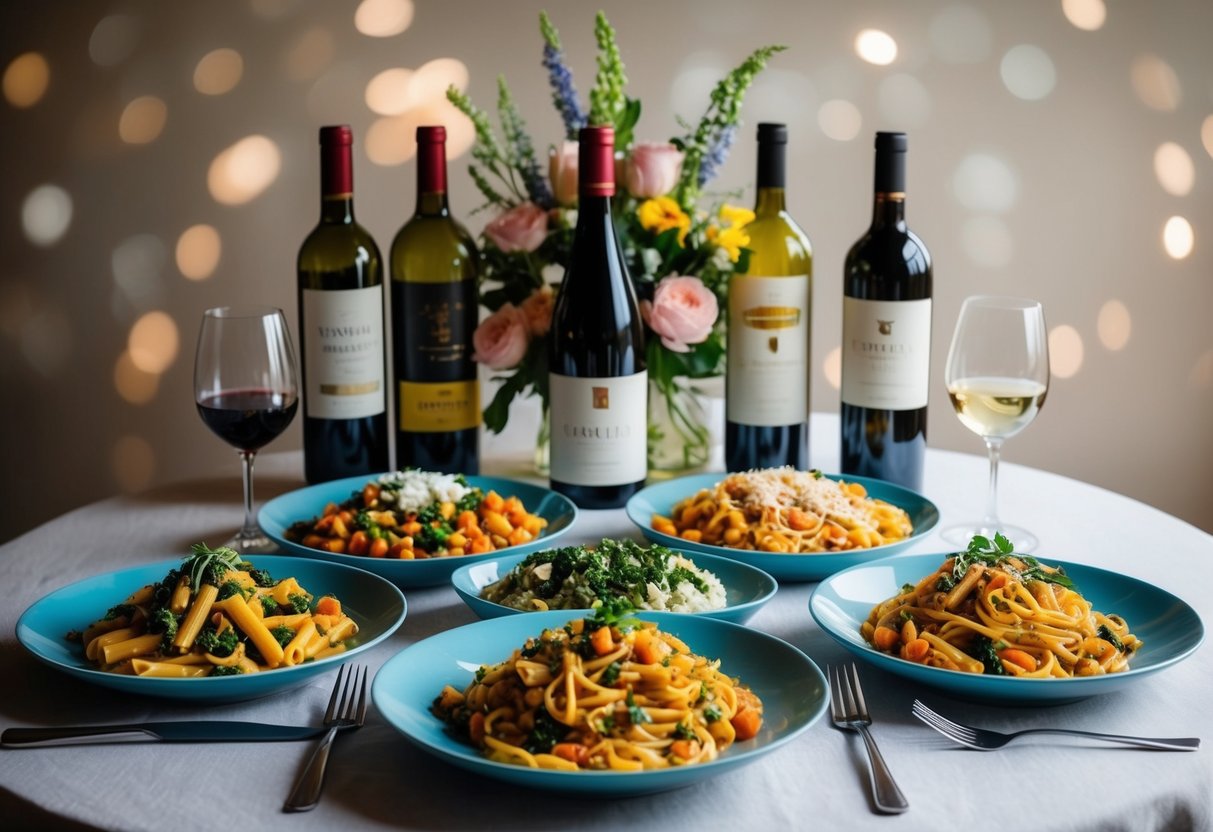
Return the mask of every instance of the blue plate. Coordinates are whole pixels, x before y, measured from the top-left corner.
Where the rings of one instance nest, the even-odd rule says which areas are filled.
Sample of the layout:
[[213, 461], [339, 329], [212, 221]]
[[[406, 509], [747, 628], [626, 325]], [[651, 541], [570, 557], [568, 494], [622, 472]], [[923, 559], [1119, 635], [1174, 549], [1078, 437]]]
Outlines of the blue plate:
[[290, 667], [246, 675], [177, 679], [139, 677], [102, 672], [84, 657], [82, 645], [65, 640], [66, 632], [82, 630], [141, 586], [162, 580], [171, 569], [181, 566], [180, 558], [103, 574], [62, 587], [34, 603], [16, 623], [19, 642], [39, 660], [78, 679], [121, 691], [167, 698], [217, 703], [252, 699], [303, 684], [372, 648], [397, 630], [406, 616], [405, 596], [393, 584], [362, 570], [328, 563], [275, 556], [251, 556], [246, 559], [278, 580], [293, 576], [313, 595], [331, 594], [341, 600], [343, 609], [360, 627], [352, 648], [330, 657]]
[[[778, 585], [774, 578], [759, 569], [737, 561], [712, 555], [678, 550], [682, 554], [694, 561], [699, 568], [712, 572], [720, 579], [726, 590], [726, 607], [692, 614], [738, 623], [745, 623], [775, 595]], [[529, 555], [513, 554], [462, 566], [452, 574], [451, 582], [458, 594], [479, 617], [484, 619], [535, 611], [521, 610], [481, 598], [480, 591], [510, 571]]]
[[859, 629], [875, 605], [897, 593], [902, 584], [915, 583], [936, 570], [950, 554], [919, 554], [888, 559], [847, 569], [818, 584], [810, 598], [809, 609], [815, 622], [840, 644], [860, 658], [880, 668], [942, 690], [957, 698], [1021, 705], [1060, 704], [1116, 690], [1177, 663], [1192, 654], [1204, 639], [1204, 629], [1198, 614], [1181, 599], [1146, 582], [1111, 571], [1042, 557], [1042, 563], [1063, 567], [1079, 591], [1099, 612], [1120, 614], [1144, 644], [1131, 659], [1129, 671], [1099, 676], [1056, 679], [1033, 679], [975, 674], [920, 665], [877, 651], [861, 637]]
[[669, 517], [675, 504], [703, 489], [713, 487], [728, 474], [706, 473], [679, 478], [647, 487], [633, 496], [626, 505], [627, 515], [646, 538], [670, 547], [731, 558], [759, 568], [781, 581], [815, 581], [848, 567], [902, 551], [924, 537], [939, 521], [939, 511], [932, 502], [910, 490], [885, 481], [856, 476], [826, 475], [832, 479], [858, 483], [864, 486], [869, 496], [898, 506], [909, 514], [914, 530], [908, 538], [878, 547], [841, 552], [786, 554], [755, 551], [693, 542], [653, 530], [651, 523], [653, 514]]
[[428, 709], [445, 684], [464, 690], [481, 664], [494, 664], [506, 659], [529, 638], [548, 628], [559, 627], [577, 616], [566, 611], [549, 611], [482, 621], [438, 634], [404, 649], [382, 666], [373, 683], [373, 697], [378, 710], [390, 724], [422, 749], [458, 767], [516, 785], [535, 788], [608, 797], [643, 794], [682, 787], [753, 762], [795, 738], [820, 718], [827, 705], [828, 687], [822, 672], [805, 654], [778, 638], [734, 624], [700, 616], [644, 612], [640, 617], [681, 638], [697, 654], [722, 660], [721, 670], [750, 687], [764, 703], [764, 724], [756, 739], [734, 745], [714, 761], [702, 764], [636, 772], [542, 770], [491, 761], [482, 756], [478, 750], [455, 739]]
[[571, 527], [577, 515], [577, 508], [571, 500], [546, 488], [505, 478], [478, 476], [467, 476], [468, 483], [487, 493], [493, 489], [503, 497], [518, 496], [528, 511], [546, 519], [548, 524], [539, 537], [528, 543], [482, 554], [406, 560], [337, 554], [307, 547], [286, 539], [285, 532], [294, 523], [320, 516], [328, 503], [342, 503], [380, 475], [368, 475], [342, 479], [298, 489], [270, 500], [261, 508], [258, 518], [262, 530], [284, 551], [293, 555], [348, 565], [367, 570], [387, 579], [401, 587], [422, 587], [446, 584], [455, 569], [465, 564], [500, 557], [503, 552], [524, 553], [547, 547]]

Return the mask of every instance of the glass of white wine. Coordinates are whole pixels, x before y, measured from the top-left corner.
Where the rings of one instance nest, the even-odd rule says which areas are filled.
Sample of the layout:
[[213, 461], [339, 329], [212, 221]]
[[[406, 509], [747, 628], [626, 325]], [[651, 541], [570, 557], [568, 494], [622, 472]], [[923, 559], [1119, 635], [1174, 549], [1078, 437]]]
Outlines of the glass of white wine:
[[947, 358], [945, 381], [952, 405], [962, 423], [985, 441], [991, 466], [985, 516], [980, 520], [946, 528], [941, 533], [946, 542], [964, 548], [975, 534], [992, 538], [997, 531], [1009, 538], [1019, 552], [1031, 551], [1038, 543], [1037, 537], [1026, 529], [1001, 523], [997, 508], [998, 467], [1003, 441], [1025, 429], [1035, 418], [1046, 397], [1050, 379], [1047, 334], [1042, 305], [1034, 300], [996, 296], [974, 296], [964, 300]]

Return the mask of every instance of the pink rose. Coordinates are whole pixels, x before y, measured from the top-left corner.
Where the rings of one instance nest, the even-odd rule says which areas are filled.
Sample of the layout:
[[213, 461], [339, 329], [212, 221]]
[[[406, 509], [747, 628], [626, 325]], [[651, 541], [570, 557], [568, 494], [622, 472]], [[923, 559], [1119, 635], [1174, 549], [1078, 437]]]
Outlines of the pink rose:
[[670, 143], [642, 142], [636, 144], [632, 149], [625, 166], [625, 181], [627, 189], [634, 197], [644, 199], [662, 196], [672, 191], [677, 184], [680, 175], [683, 158], [683, 153]]
[[576, 205], [578, 198], [579, 142], [565, 140], [560, 147], [551, 152], [549, 163], [549, 173], [552, 189], [556, 200], [560, 205], [569, 206]]
[[647, 324], [661, 339], [663, 345], [672, 351], [683, 353], [691, 351], [687, 345], [703, 342], [710, 335], [718, 315], [718, 304], [715, 295], [696, 277], [672, 275], [662, 279], [657, 285], [652, 302], [645, 301], [641, 305], [642, 314]]
[[473, 334], [474, 360], [484, 364], [493, 370], [503, 370], [515, 367], [521, 362], [526, 353], [529, 339], [526, 318], [520, 310], [508, 302], [498, 310], [481, 322]]
[[515, 206], [489, 222], [483, 232], [502, 252], [532, 252], [540, 246], [546, 237], [548, 216], [544, 209], [532, 202], [528, 201]]
[[550, 286], [545, 286], [536, 290], [522, 303], [520, 308], [526, 320], [528, 329], [533, 337], [545, 337], [550, 328], [554, 304], [554, 294]]

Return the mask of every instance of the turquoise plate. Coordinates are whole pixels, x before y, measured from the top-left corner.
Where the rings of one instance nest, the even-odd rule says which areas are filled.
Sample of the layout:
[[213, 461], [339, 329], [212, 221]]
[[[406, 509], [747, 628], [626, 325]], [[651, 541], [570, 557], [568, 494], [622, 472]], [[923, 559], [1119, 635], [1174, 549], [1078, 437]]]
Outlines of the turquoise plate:
[[481, 621], [441, 633], [408, 647], [383, 665], [372, 684], [375, 706], [386, 720], [417, 746], [459, 768], [524, 787], [607, 797], [644, 794], [682, 787], [753, 762], [797, 737], [821, 717], [827, 705], [828, 687], [822, 672], [805, 654], [780, 639], [742, 626], [702, 616], [644, 612], [640, 617], [679, 637], [698, 655], [722, 659], [721, 670], [748, 685], [764, 703], [764, 724], [757, 738], [733, 746], [715, 760], [704, 764], [635, 772], [544, 770], [490, 761], [474, 748], [455, 739], [428, 708], [447, 683], [463, 691], [480, 665], [499, 663], [544, 629], [560, 627], [573, 618], [568, 611], [548, 611]]
[[19, 642], [39, 660], [78, 679], [124, 692], [208, 703], [231, 702], [256, 698], [300, 685], [364, 653], [396, 631], [406, 616], [405, 596], [389, 582], [362, 570], [328, 563], [277, 556], [251, 556], [246, 559], [278, 580], [293, 576], [314, 596], [330, 594], [341, 600], [343, 608], [360, 627], [352, 648], [335, 656], [294, 666], [246, 675], [179, 679], [149, 678], [108, 673], [95, 669], [83, 654], [83, 646], [65, 640], [66, 632], [82, 630], [140, 587], [161, 580], [172, 569], [181, 566], [180, 558], [103, 574], [62, 587], [34, 603], [19, 619], [16, 632]]
[[468, 483], [487, 493], [493, 489], [503, 497], [518, 496], [528, 511], [546, 519], [548, 524], [539, 537], [528, 543], [482, 554], [406, 560], [337, 554], [307, 547], [286, 539], [285, 532], [295, 522], [320, 516], [328, 502], [340, 503], [361, 492], [364, 484], [379, 479], [379, 474], [342, 479], [298, 489], [270, 500], [261, 508], [258, 518], [262, 530], [286, 553], [301, 557], [312, 558], [356, 567], [375, 573], [401, 587], [422, 587], [446, 584], [455, 569], [465, 564], [499, 557], [504, 553], [524, 553], [551, 546], [554, 540], [569, 530], [577, 516], [577, 509], [571, 500], [544, 487], [504, 478], [481, 476], [467, 476]]
[[932, 502], [910, 490], [885, 481], [856, 476], [826, 475], [830, 478], [862, 484], [870, 496], [902, 508], [909, 514], [913, 527], [911, 537], [878, 547], [835, 553], [782, 554], [739, 549], [693, 542], [659, 532], [650, 527], [652, 516], [656, 514], [668, 517], [677, 503], [705, 488], [713, 488], [727, 473], [707, 473], [688, 476], [646, 487], [631, 498], [626, 505], [627, 516], [646, 538], [670, 547], [731, 558], [759, 568], [781, 581], [795, 582], [819, 580], [840, 570], [902, 551], [918, 542], [938, 524], [940, 513]]
[[[698, 567], [714, 573], [726, 588], [726, 605], [723, 609], [705, 611], [691, 614], [740, 623], [746, 622], [775, 595], [778, 585], [774, 578], [758, 568], [726, 558], [683, 550], [678, 551], [695, 562]], [[458, 594], [479, 617], [484, 619], [533, 611], [521, 610], [481, 598], [480, 593], [484, 587], [498, 580], [526, 558], [528, 554], [514, 554], [462, 566], [452, 574], [451, 582]]]
[[903, 584], [917, 582], [937, 569], [949, 554], [915, 554], [852, 567], [828, 578], [816, 587], [809, 601], [810, 613], [818, 625], [845, 648], [874, 666], [937, 688], [954, 697], [1005, 704], [1039, 705], [1069, 702], [1116, 690], [1186, 659], [1201, 645], [1205, 631], [1197, 613], [1181, 599], [1142, 580], [1090, 566], [1040, 557], [1044, 564], [1061, 566], [1096, 611], [1121, 615], [1144, 644], [1130, 661], [1129, 671], [1099, 676], [1058, 679], [1030, 679], [967, 673], [915, 664], [876, 650], [860, 636], [859, 629], [876, 604], [894, 595]]

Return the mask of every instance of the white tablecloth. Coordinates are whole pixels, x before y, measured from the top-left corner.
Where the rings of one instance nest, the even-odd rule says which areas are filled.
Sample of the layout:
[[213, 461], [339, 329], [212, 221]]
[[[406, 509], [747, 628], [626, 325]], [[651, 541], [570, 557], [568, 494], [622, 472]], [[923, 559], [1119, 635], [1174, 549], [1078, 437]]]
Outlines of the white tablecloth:
[[[72, 828], [74, 824], [121, 830], [261, 829], [666, 829], [1131, 830], [1213, 829], [1213, 747], [1193, 753], [1162, 753], [1034, 739], [988, 754], [954, 747], [909, 715], [916, 696], [963, 721], [1003, 729], [1056, 725], [1157, 736], [1199, 736], [1213, 744], [1213, 677], [1207, 645], [1196, 656], [1125, 691], [1055, 708], [1000, 709], [961, 702], [870, 667], [861, 667], [877, 740], [912, 808], [897, 818], [872, 813], [861, 741], [821, 721], [794, 742], [750, 766], [677, 792], [632, 799], [588, 800], [527, 793], [454, 769], [411, 746], [372, 710], [365, 727], [338, 739], [321, 805], [308, 815], [284, 815], [279, 807], [311, 749], [311, 743], [100, 746], [0, 750], [0, 828]], [[85, 506], [0, 547], [0, 678], [8, 681], [0, 702], [0, 727], [194, 718], [230, 718], [289, 724], [319, 723], [334, 676], [326, 673], [307, 686], [261, 700], [209, 708], [127, 697], [71, 679], [25, 655], [13, 636], [17, 616], [34, 601], [60, 586], [94, 574], [185, 554], [194, 541], [221, 541], [234, 529], [241, 509], [235, 458], [227, 476]], [[1144, 578], [1186, 599], [1205, 620], [1213, 619], [1213, 600], [1202, 577], [1213, 564], [1213, 537], [1173, 517], [1120, 495], [1051, 474], [1007, 464], [1001, 477], [1003, 517], [1031, 526], [1042, 538], [1038, 554], [1098, 565]], [[987, 465], [982, 457], [930, 450], [924, 491], [942, 510], [942, 525], [981, 515]], [[850, 658], [814, 624], [806, 608], [813, 584], [788, 584], [749, 624], [797, 645], [821, 666]], [[443, 630], [476, 620], [450, 588], [407, 591], [409, 615], [396, 635], [364, 656], [372, 671], [403, 647]], [[262, 499], [303, 485], [299, 454], [270, 454], [258, 463], [257, 494]], [[565, 542], [635, 534], [621, 511], [585, 511]], [[486, 444], [486, 473], [519, 474], [528, 448], [518, 432]], [[837, 417], [813, 415], [813, 465], [837, 469]], [[934, 534], [913, 551], [945, 551]]]

